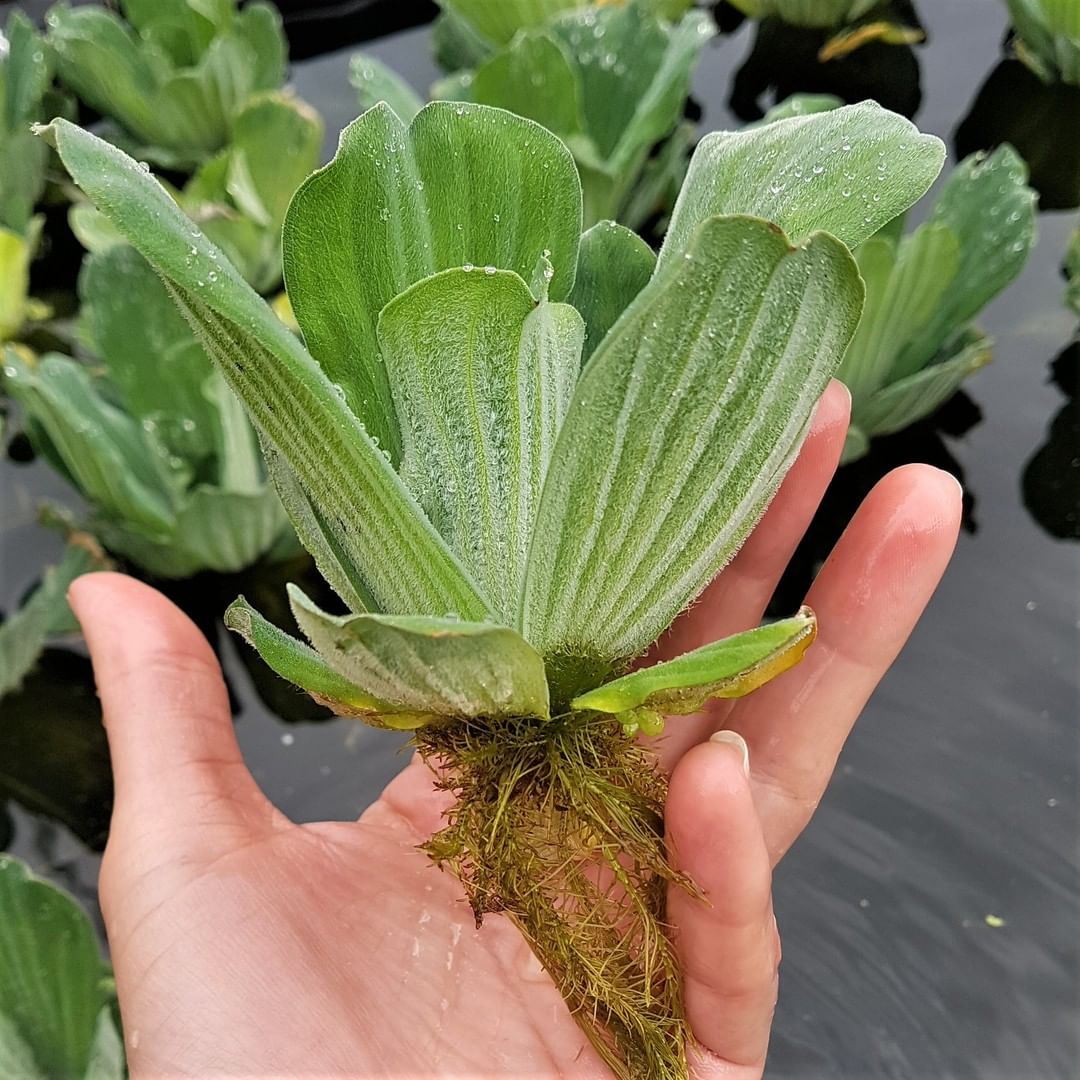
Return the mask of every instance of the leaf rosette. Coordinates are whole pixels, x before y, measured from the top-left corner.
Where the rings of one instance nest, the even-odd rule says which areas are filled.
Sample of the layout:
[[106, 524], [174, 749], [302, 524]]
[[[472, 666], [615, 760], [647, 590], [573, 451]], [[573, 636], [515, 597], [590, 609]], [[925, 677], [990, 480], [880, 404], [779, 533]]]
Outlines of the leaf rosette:
[[[871, 103], [705, 139], [697, 151], [659, 259], [629, 230], [605, 221], [582, 233], [582, 188], [568, 147], [536, 122], [478, 104], [436, 101], [405, 121], [384, 104], [370, 109], [344, 132], [336, 159], [305, 182], [291, 204], [284, 228], [285, 281], [303, 340], [293, 336], [155, 181], [115, 148], [62, 121], [47, 132], [77, 184], [155, 269], [257, 428], [270, 473], [299, 536], [348, 611], [325, 613], [294, 588], [290, 602], [305, 642], [284, 634], [239, 600], [227, 617], [275, 670], [342, 714], [413, 732], [420, 751], [438, 760], [458, 804], [427, 850], [460, 876], [476, 912], [504, 911], [523, 931], [602, 1054], [621, 1075], [678, 1076], [686, 1070], [677, 970], [660, 928], [664, 883], [674, 879], [659, 835], [664, 783], [627, 732], [658, 729], [663, 714], [692, 712], [710, 697], [743, 694], [798, 661], [814, 636], [809, 611], [635, 673], [634, 663], [740, 548], [800, 449], [813, 409], [858, 328], [864, 287], [850, 250], [906, 210], [929, 186], [942, 164], [942, 144]], [[612, 900], [589, 868], [599, 862], [624, 880], [633, 905]], [[616, 939], [628, 977], [616, 988], [598, 971]], [[840, 194], [843, 168], [857, 172], [858, 199]], [[618, 936], [574, 910], [607, 911]], [[882, 153], [895, 163], [887, 184], [872, 171]], [[617, 821], [621, 854], [604, 840]]]

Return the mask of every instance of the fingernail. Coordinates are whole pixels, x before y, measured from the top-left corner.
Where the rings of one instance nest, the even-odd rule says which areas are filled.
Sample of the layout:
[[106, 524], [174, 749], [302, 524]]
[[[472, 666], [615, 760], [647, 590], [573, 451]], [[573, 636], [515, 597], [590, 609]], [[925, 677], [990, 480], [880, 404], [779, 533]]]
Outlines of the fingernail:
[[717, 743], [730, 745], [738, 749], [741, 755], [744, 774], [749, 778], [750, 774], [749, 749], [747, 744], [741, 735], [732, 730], [722, 730], [715, 733], [710, 737], [710, 741]]

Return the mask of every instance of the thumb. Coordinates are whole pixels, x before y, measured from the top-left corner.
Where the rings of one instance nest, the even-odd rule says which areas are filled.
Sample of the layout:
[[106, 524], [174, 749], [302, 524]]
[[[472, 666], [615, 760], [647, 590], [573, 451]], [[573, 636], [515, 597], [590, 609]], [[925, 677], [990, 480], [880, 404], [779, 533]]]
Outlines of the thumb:
[[173, 828], [268, 821], [269, 805], [245, 766], [234, 733], [227, 692], [219, 664], [211, 648], [188, 617], [157, 591], [120, 573], [96, 573], [79, 577], [69, 589], [69, 599], [89, 646], [109, 744], [115, 787], [114, 826], [138, 822], [140, 833], [166, 821]]

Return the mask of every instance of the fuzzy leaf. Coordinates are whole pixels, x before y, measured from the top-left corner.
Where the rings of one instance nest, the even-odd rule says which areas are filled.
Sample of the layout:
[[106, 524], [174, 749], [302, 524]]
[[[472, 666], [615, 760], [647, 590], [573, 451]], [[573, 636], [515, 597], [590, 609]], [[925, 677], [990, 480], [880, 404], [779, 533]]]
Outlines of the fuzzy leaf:
[[402, 712], [366, 693], [336, 671], [312, 648], [290, 636], [260, 615], [241, 596], [225, 612], [225, 626], [243, 638], [275, 673], [309, 693], [314, 699], [330, 708], [338, 714], [380, 721], [386, 726], [401, 730], [408, 730], [434, 719], [429, 715]]
[[91, 922], [70, 896], [46, 881], [33, 876], [25, 864], [0, 853], [0, 957], [4, 958], [3, 977], [0, 981], [0, 1016], [6, 1020], [0, 1029], [17, 1032], [20, 1042], [30, 1050], [43, 1077], [83, 1077], [96, 1039], [99, 1014], [109, 1003], [105, 979], [106, 971]]
[[508, 628], [486, 623], [470, 623], [447, 617], [364, 615], [337, 617], [322, 612], [295, 585], [288, 588], [296, 623], [328, 664], [348, 680], [398, 710], [429, 714], [445, 718], [470, 718], [502, 715], [548, 717], [548, 690], [543, 660], [523, 638]]
[[945, 150], [939, 138], [922, 134], [908, 120], [869, 101], [835, 110], [796, 117], [739, 132], [718, 132], [704, 136], [695, 153], [660, 256], [661, 266], [683, 252], [701, 219], [714, 214], [750, 214], [776, 223], [796, 242], [815, 229], [831, 233], [852, 248], [916, 202], [926, 192], [942, 167]]
[[367, 54], [356, 54], [350, 59], [349, 79], [351, 84], [358, 92], [358, 98], [361, 109], [366, 111], [383, 101], [404, 123], [410, 123], [417, 113], [423, 108], [424, 102], [405, 80], [380, 60]]
[[59, 120], [48, 130], [72, 178], [159, 272], [233, 390], [244, 401], [254, 422], [280, 449], [301, 482], [338, 531], [337, 538], [387, 611], [457, 611], [467, 618], [484, 617], [487, 606], [368, 435], [309, 354], [232, 267], [183, 214], [158, 183], [121, 152], [71, 124]]
[[855, 422], [870, 436], [889, 434], [901, 430], [917, 420], [930, 414], [954, 394], [966, 378], [987, 364], [991, 358], [991, 341], [980, 335], [949, 358], [899, 379], [875, 393], [854, 411]]
[[641, 669], [580, 696], [571, 703], [573, 708], [617, 714], [643, 707], [666, 714], [687, 715], [700, 710], [709, 698], [741, 698], [798, 663], [814, 640], [817, 630], [815, 615], [809, 608], [803, 608], [796, 616], [717, 641], [671, 660]]
[[848, 387], [855, 403], [860, 403], [894, 378], [896, 359], [910, 340], [921, 331], [935, 315], [943, 298], [955, 279], [960, 262], [959, 242], [955, 233], [947, 226], [926, 224], [897, 244], [887, 239], [875, 237], [861, 244], [855, 255], [867, 289], [863, 316], [855, 337], [837, 375]]
[[507, 44], [519, 30], [542, 26], [559, 13], [581, 6], [583, 0], [499, 0], [493, 3], [489, 0], [438, 0], [445, 11], [462, 20], [477, 34], [490, 43], [497, 45]]
[[385, 368], [379, 361], [375, 322], [384, 305], [411, 285], [437, 271], [470, 264], [513, 270], [528, 281], [541, 254], [547, 249], [556, 272], [551, 282], [551, 298], [563, 300], [572, 288], [581, 218], [580, 188], [572, 158], [557, 138], [530, 121], [480, 106], [435, 102], [421, 110], [407, 129], [385, 104], [370, 110], [343, 132], [337, 157], [299, 189], [286, 220], [284, 239], [286, 281], [294, 310], [309, 348], [331, 380], [341, 386], [351, 408], [394, 459], [400, 459], [400, 437]]
[[423, 280], [390, 303], [379, 318], [378, 334], [403, 431], [402, 475], [425, 511], [485, 593], [494, 613], [509, 624], [514, 620], [544, 476], [577, 379], [584, 333], [581, 317], [569, 304], [536, 303], [524, 281], [513, 272], [453, 269]]
[[507, 47], [493, 56], [478, 68], [468, 86], [470, 101], [499, 107], [535, 121], [564, 139], [580, 133], [583, 128], [580, 77], [563, 46], [548, 32], [532, 31], [518, 34]]
[[18, 688], [37, 660], [53, 627], [69, 616], [66, 595], [68, 587], [79, 575], [104, 567], [105, 559], [89, 540], [69, 544], [60, 563], [45, 570], [41, 583], [22, 607], [0, 624], [0, 698]]
[[656, 267], [656, 256], [646, 243], [632, 231], [611, 221], [601, 221], [582, 235], [574, 288], [569, 299], [571, 304], [581, 313], [586, 325], [586, 335], [583, 359], [587, 360], [625, 309], [648, 283]]
[[899, 377], [919, 370], [994, 297], [1016, 278], [1025, 264], [1035, 239], [1036, 194], [1027, 184], [1027, 167], [1011, 146], [1003, 145], [988, 156], [979, 154], [968, 156], [949, 177], [927, 223], [950, 229], [958, 239], [959, 263], [952, 286], [919, 334], [907, 342], [896, 363], [895, 372]]
[[732, 556], [766, 507], [799, 448], [814, 407], [855, 331], [862, 303], [862, 285], [850, 254], [835, 238], [819, 233], [794, 250], [775, 226], [749, 218], [712, 218], [704, 222], [684, 258], [669, 260], [627, 310], [593, 356], [579, 384], [552, 461], [532, 545], [521, 619], [522, 632], [542, 653], [608, 659], [632, 657], [656, 638]]

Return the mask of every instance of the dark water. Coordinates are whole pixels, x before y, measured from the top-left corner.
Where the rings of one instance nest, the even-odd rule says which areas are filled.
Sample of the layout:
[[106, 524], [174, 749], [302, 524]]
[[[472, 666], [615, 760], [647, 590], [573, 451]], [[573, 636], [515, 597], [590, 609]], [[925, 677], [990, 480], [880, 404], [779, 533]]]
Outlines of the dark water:
[[[933, 458], [961, 470], [973, 505], [955, 560], [919, 629], [864, 714], [817, 818], [777, 875], [778, 914], [785, 939], [783, 982], [770, 1073], [774, 1078], [1049, 1080], [1077, 1075], [1080, 936], [1078, 837], [1080, 567], [1076, 542], [1051, 536], [1024, 506], [1021, 477], [1041, 447], [1038, 517], [1057, 535], [1077, 530], [1062, 499], [1075, 490], [1080, 454], [1076, 408], [1050, 379], [1051, 363], [1069, 342], [1076, 320], [1063, 308], [1060, 267], [1075, 213], [1042, 213], [1039, 244], [1021, 280], [989, 308], [981, 322], [997, 341], [995, 362], [972, 380], [963, 422], [944, 416], [940, 428], [967, 433], [942, 439], [933, 425], [889, 444], [846, 484], [857, 488], [894, 461]], [[296, 820], [354, 817], [404, 763], [393, 738], [342, 722], [285, 723], [264, 708], [232, 642], [222, 642], [223, 660], [238, 703], [237, 730], [254, 772], [272, 798]], [[921, 87], [891, 87], [911, 104], [922, 94], [917, 123], [949, 141], [999, 61], [1006, 21], [996, 0], [938, 0], [921, 5], [932, 42], [887, 71], [895, 81], [921, 68]], [[83, 841], [99, 846], [108, 794], [92, 704], [83, 682], [66, 738], [85, 749], [76, 800], [56, 814], [73, 828], [8, 801], [8, 847], [92, 902], [97, 860]], [[60, 544], [33, 524], [33, 503], [43, 495], [68, 497], [42, 467], [1, 463], [0, 604], [9, 608]], [[735, 71], [750, 49], [751, 33], [745, 29], [707, 50], [696, 83], [704, 130], [736, 124], [726, 107]], [[35, 696], [18, 709], [34, 734], [13, 750], [0, 733], [0, 805], [26, 773], [45, 768], [58, 738], [48, 706]], [[344, 53], [305, 62], [296, 73], [297, 90], [323, 110], [332, 133], [355, 115]], [[423, 28], [380, 42], [370, 49], [422, 88], [435, 76]], [[1066, 157], [1080, 132], [1076, 126], [1053, 130], [1053, 108], [1026, 127]], [[45, 682], [83, 672], [78, 659], [59, 653], [50, 657]], [[1061, 383], [1076, 395], [1076, 358], [1058, 365]], [[873, 56], [856, 78], [874, 79]], [[854, 496], [840, 489], [837, 506]]]

